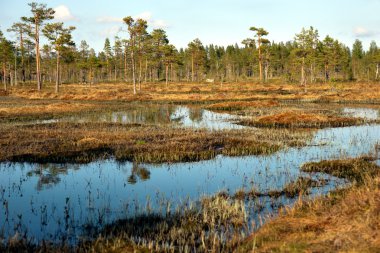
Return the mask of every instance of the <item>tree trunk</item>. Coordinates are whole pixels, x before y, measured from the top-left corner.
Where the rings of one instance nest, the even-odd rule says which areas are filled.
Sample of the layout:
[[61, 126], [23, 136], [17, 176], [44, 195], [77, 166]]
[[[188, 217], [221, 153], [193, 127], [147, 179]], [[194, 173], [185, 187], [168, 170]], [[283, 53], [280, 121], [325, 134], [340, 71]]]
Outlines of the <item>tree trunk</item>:
[[31, 61], [30, 57], [31, 59], [30, 54], [30, 46], [28, 43], [28, 76], [29, 84], [31, 84]]
[[140, 54], [139, 65], [139, 86], [138, 90], [140, 91], [141, 90], [141, 86], [142, 72], [142, 58]]
[[[133, 43], [132, 46], [131, 51], [132, 67], [132, 73], [133, 85], [133, 89], [135, 95], [136, 93], [136, 86], [135, 71], [135, 63], [134, 54]], [[132, 40], [133, 42], [133, 39]]]
[[14, 82], [16, 87], [18, 85], [17, 78], [17, 51], [16, 49], [15, 59], [14, 72], [15, 70], [14, 76], [14, 80], [15, 78]]
[[24, 47], [23, 43], [24, 45], [23, 38], [23, 33], [21, 30], [20, 35], [20, 42], [21, 58], [21, 64], [22, 72], [21, 70], [22, 74], [22, 81], [24, 84], [26, 80], [25, 76], [25, 72], [24, 57]]
[[269, 66], [266, 62], [265, 67], [265, 77], [264, 82], [267, 82], [268, 78]]
[[127, 47], [125, 44], [124, 53], [124, 80], [126, 83], [128, 79], [127, 76]]
[[301, 86], [304, 86], [305, 90], [306, 93], [306, 87], [305, 72], [304, 67], [305, 63], [305, 59], [303, 56], [302, 60], [301, 73]]
[[89, 85], [90, 87], [92, 83], [93, 85], [93, 71], [92, 67], [90, 67], [89, 72]]
[[377, 63], [376, 66], [376, 71], [375, 80], [378, 80], [379, 70], [379, 63]]
[[187, 68], [186, 81], [189, 82], [190, 75], [190, 71], [188, 66]]
[[370, 80], [370, 70], [368, 67], [367, 72], [367, 81], [369, 84]]
[[107, 62], [108, 74], [108, 80], [111, 81], [112, 79], [112, 66], [109, 61], [109, 59], [107, 59], [108, 63]]
[[148, 61], [146, 56], [145, 61], [145, 73], [143, 74], [145, 74], [144, 78], [144, 82], [147, 83], [147, 77], [148, 65]]
[[261, 38], [259, 35], [258, 40], [258, 45], [259, 61], [259, 76], [260, 74], [259, 79], [261, 83], [263, 78], [262, 63], [261, 47]]
[[166, 78], [166, 88], [168, 85], [168, 76], [169, 68], [169, 64], [166, 63], [165, 69], [166, 71], [165, 76], [166, 76], [165, 80]]
[[56, 81], [55, 92], [58, 93], [59, 91], [59, 82], [60, 76], [59, 65], [60, 53], [58, 49], [57, 52], [56, 67]]
[[310, 83], [313, 83], [314, 81], [314, 68], [312, 63], [311, 62], [310, 69]]
[[14, 86], [13, 77], [12, 69], [12, 65], [10, 64], [8, 64], [9, 72], [10, 85], [11, 87]]
[[191, 73], [192, 71], [191, 75], [191, 79], [193, 83], [194, 81], [194, 57], [192, 53], [192, 59], [191, 57], [192, 62], [192, 66], [191, 66], [192, 68]]
[[39, 40], [39, 29], [38, 20], [36, 20], [35, 25], [35, 38], [36, 46], [35, 44], [36, 50], [36, 71], [37, 87], [38, 91], [41, 91], [42, 87], [42, 83], [40, 71], [40, 57]]
[[170, 70], [169, 74], [170, 72], [169, 78], [169, 82], [172, 81], [174, 81], [174, 78], [173, 65], [174, 64], [170, 63]]
[[6, 73], [6, 65], [7, 64], [3, 63], [3, 80], [4, 90], [6, 91], [7, 90], [7, 86]]

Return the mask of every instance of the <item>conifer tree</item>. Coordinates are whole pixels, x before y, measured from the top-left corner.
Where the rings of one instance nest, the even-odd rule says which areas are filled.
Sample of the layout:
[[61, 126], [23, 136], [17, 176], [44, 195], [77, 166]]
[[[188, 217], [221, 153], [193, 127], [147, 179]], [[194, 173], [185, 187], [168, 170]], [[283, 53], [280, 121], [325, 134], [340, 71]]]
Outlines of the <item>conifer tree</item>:
[[75, 45], [73, 41], [72, 40], [71, 32], [76, 28], [72, 26], [65, 28], [64, 27], [62, 22], [57, 22], [59, 23], [55, 23], [47, 24], [43, 29], [43, 33], [48, 39], [51, 43], [56, 53], [56, 81], [55, 92], [57, 93], [59, 92], [60, 80], [60, 60], [62, 52], [68, 46], [73, 46]]
[[258, 59], [259, 57], [259, 75], [260, 81], [263, 81], [263, 57], [262, 50], [263, 50], [262, 46], [270, 43], [266, 38], [262, 38], [270, 33], [262, 28], [252, 27], [251, 26], [250, 30], [256, 32], [255, 37], [257, 37]]
[[44, 24], [45, 21], [53, 19], [55, 11], [51, 8], [47, 8], [46, 4], [39, 4], [35, 2], [34, 2], [27, 4], [29, 5], [31, 9], [32, 15], [31, 17], [22, 17], [22, 20], [34, 26], [34, 32], [32, 33], [32, 37], [33, 37], [35, 41], [36, 63], [36, 73], [37, 85], [37, 89], [40, 90], [42, 89], [41, 68], [41, 64], [40, 59], [41, 61], [40, 52], [40, 32], [41, 28]]

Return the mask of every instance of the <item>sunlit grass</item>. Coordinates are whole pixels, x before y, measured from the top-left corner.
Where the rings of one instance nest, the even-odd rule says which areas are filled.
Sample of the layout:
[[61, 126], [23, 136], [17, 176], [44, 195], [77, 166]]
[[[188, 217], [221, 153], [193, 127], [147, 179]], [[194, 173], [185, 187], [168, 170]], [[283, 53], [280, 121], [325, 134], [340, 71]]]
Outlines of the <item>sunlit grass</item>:
[[272, 220], [255, 233], [239, 248], [239, 252], [248, 252], [253, 250], [257, 252], [330, 252], [334, 251], [347, 252], [377, 252], [380, 248], [378, 233], [380, 224], [379, 200], [380, 192], [380, 168], [367, 158], [327, 161], [305, 164], [302, 169], [309, 172], [323, 172], [350, 179], [354, 183], [351, 187], [333, 192], [325, 197], [320, 197], [311, 201], [300, 201], [292, 208], [284, 208], [277, 219]]

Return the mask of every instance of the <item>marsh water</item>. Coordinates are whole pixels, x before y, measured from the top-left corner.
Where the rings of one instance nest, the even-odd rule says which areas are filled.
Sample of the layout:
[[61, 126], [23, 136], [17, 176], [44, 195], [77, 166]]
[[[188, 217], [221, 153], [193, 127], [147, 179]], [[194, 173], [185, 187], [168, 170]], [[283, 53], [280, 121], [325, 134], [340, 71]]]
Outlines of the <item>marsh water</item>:
[[169, 125], [177, 127], [198, 128], [202, 128], [212, 130], [235, 129], [242, 129], [246, 127], [232, 123], [242, 117], [225, 113], [219, 113], [197, 107], [166, 105], [150, 105], [142, 106], [133, 106], [129, 108], [118, 111], [111, 111], [99, 112], [80, 114], [58, 118], [33, 121], [33, 123], [42, 124], [56, 122], [77, 122], [81, 123], [90, 122], [130, 124], [144, 124]]
[[[220, 191], [227, 191], [233, 193], [242, 188], [247, 189], [255, 188], [260, 191], [282, 189], [284, 185], [302, 175], [298, 169], [305, 162], [361, 156], [374, 152], [376, 144], [380, 142], [380, 125], [374, 124], [341, 128], [323, 129], [316, 132], [307, 146], [300, 148], [289, 148], [267, 156], [228, 157], [220, 155], [211, 160], [197, 162], [153, 165], [154, 164], [119, 163], [114, 160], [104, 160], [82, 165], [72, 164], [0, 163], [0, 238], [6, 239], [17, 234], [24, 236], [35, 243], [44, 240], [76, 242], [92, 228], [98, 228], [117, 220], [148, 212], [162, 212], [168, 208], [175, 208], [181, 204], [198, 201], [202, 196], [213, 195]], [[167, 107], [161, 110], [169, 122], [176, 122], [182, 126], [215, 129], [240, 127], [229, 121], [237, 118], [226, 114], [220, 114], [201, 109], [196, 113], [190, 108], [183, 106], [172, 108], [167, 114]], [[250, 217], [257, 221], [261, 217], [272, 214], [278, 206], [294, 203], [294, 199], [282, 197], [275, 203], [270, 198], [263, 198], [254, 203], [247, 203]], [[328, 184], [312, 190], [313, 195], [323, 194], [347, 182], [325, 175], [317, 174], [313, 177], [323, 177], [328, 179]], [[363, 117], [368, 114], [371, 119], [374, 113], [361, 108], [356, 113], [353, 108], [342, 112]], [[116, 112], [108, 117], [131, 122], [126, 115]], [[135, 117], [144, 122], [144, 116]], [[262, 208], [254, 208], [259, 204]], [[98, 120], [102, 120], [100, 115]]]

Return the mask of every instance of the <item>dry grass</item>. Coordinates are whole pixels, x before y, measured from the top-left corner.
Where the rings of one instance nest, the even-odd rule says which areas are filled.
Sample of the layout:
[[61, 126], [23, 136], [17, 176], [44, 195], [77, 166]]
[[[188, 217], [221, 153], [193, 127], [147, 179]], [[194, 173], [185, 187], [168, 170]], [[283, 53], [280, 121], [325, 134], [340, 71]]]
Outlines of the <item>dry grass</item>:
[[212, 132], [205, 130], [196, 130], [131, 124], [127, 125], [106, 123], [51, 123], [53, 124], [29, 125], [3, 125], [0, 129], [0, 161], [59, 162], [75, 162], [84, 163], [113, 156], [120, 161], [126, 160], [131, 161], [160, 163], [161, 162], [194, 161], [213, 158], [216, 154], [235, 155], [247, 155], [270, 154], [285, 146], [291, 146], [304, 145], [311, 133], [288, 131], [270, 131], [266, 130], [258, 131], [253, 130], [239, 131], [222, 131]]
[[213, 104], [212, 104], [206, 107], [207, 109], [218, 110], [226, 110], [231, 111], [236, 110], [240, 110], [251, 107], [258, 108], [263, 108], [276, 107], [280, 104], [276, 101], [268, 101], [262, 100], [264, 101], [251, 101], [253, 102], [247, 101], [225, 102]]
[[47, 114], [69, 113], [81, 111], [89, 110], [95, 107], [95, 104], [70, 103], [72, 102], [52, 102], [54, 103], [40, 104], [31, 104], [24, 106], [4, 107], [0, 108], [0, 118], [13, 117], [20, 117], [32, 115]]
[[131, 84], [119, 83], [100, 83], [93, 86], [77, 84], [69, 84], [63, 85], [59, 94], [54, 94], [54, 86], [50, 85], [46, 87], [40, 92], [36, 91], [34, 86], [20, 86], [10, 89], [8, 96], [19, 97], [31, 99], [48, 99], [71, 100], [100, 100], [147, 101], [172, 102], [186, 102], [235, 101], [246, 100], [250, 101], [263, 100], [285, 100], [333, 102], [355, 102], [380, 103], [380, 86], [376, 83], [344, 83], [336, 85], [333, 89], [330, 84], [315, 84], [309, 86], [307, 92], [304, 92], [304, 88], [297, 85], [269, 83], [268, 84], [248, 83], [226, 83], [222, 86], [214, 84], [192, 83], [170, 83], [167, 89], [163, 83], [153, 83], [143, 84], [141, 92], [137, 95], [133, 95]]
[[[361, 177], [367, 179], [360, 183], [354, 184], [351, 188], [334, 192], [330, 195], [306, 202], [299, 201], [293, 208], [288, 208], [284, 209], [280, 212], [279, 217], [271, 221], [265, 225], [255, 233], [250, 236], [247, 240], [239, 249], [240, 252], [263, 252], [380, 252], [380, 168], [374, 165], [366, 159], [355, 159], [347, 161], [340, 161], [341, 166], [337, 166], [339, 161], [334, 162], [338, 172], [349, 163], [354, 163], [350, 168], [357, 172], [355, 178]], [[372, 171], [376, 169], [376, 176]], [[320, 165], [324, 167], [324, 163]]]
[[169, 206], [162, 214], [150, 213], [123, 220], [119, 220], [112, 224], [109, 224], [99, 231], [94, 232], [95, 240], [83, 241], [74, 246], [60, 245], [51, 244], [44, 242], [39, 245], [34, 245], [16, 237], [9, 240], [7, 245], [0, 244], [0, 252], [7, 252], [124, 252], [232, 252], [242, 240], [244, 231], [247, 233], [248, 225], [247, 215], [243, 201], [229, 199], [217, 197], [206, 197], [201, 199], [199, 203], [192, 202], [187, 204], [180, 205], [176, 210], [171, 210]]
[[[84, 163], [98, 159], [113, 157], [121, 161], [126, 160], [142, 162], [167, 162], [192, 161], [213, 158], [216, 154], [235, 155], [270, 154], [286, 146], [297, 146], [304, 145], [311, 132], [282, 129], [264, 129], [210, 132], [205, 130], [180, 129], [143, 125], [128, 125], [101, 123], [56, 123], [41, 125], [18, 125], [4, 124], [0, 125], [0, 161], [77, 162]], [[189, 83], [170, 84], [167, 89], [164, 84], [143, 84], [143, 90], [137, 95], [132, 95], [132, 85], [120, 84], [98, 84], [91, 87], [75, 84], [62, 86], [61, 93], [55, 95], [52, 85], [39, 92], [29, 87], [13, 88], [8, 92], [0, 95], [13, 99], [18, 99], [29, 104], [15, 106], [12, 101], [8, 102], [0, 101], [1, 104], [9, 103], [0, 110], [0, 118], [20, 118], [32, 116], [61, 113], [70, 113], [96, 109], [99, 101], [116, 101], [120, 102], [143, 101], [190, 103], [216, 103], [209, 108], [229, 110], [239, 110], [247, 107], [258, 108], [276, 107], [276, 101], [286, 101], [380, 103], [380, 85], [354, 83], [342, 84], [332, 90], [330, 85], [315, 85], [308, 87], [308, 91], [304, 92], [302, 87], [291, 85], [240, 83], [232, 83], [221, 86]], [[251, 237], [239, 250], [250, 251], [255, 247], [255, 252], [290, 252], [294, 251], [327, 252], [344, 251], [371, 252], [380, 251], [380, 180], [378, 175], [361, 174], [361, 169], [353, 170], [361, 167], [372, 168], [367, 161], [356, 161], [342, 162], [336, 161], [337, 167], [331, 164], [318, 166], [314, 164], [312, 170], [326, 172], [360, 182], [351, 188], [311, 202], [299, 202], [294, 208], [283, 210], [278, 219], [271, 221]], [[161, 218], [154, 224], [164, 229], [165, 235], [162, 240], [175, 235], [175, 240], [191, 242], [176, 245], [195, 245], [199, 250], [232, 251], [241, 237], [232, 238], [232, 246], [227, 248], [217, 239], [207, 237], [207, 248], [203, 245], [198, 225], [207, 226], [210, 219], [203, 219], [205, 214], [217, 221], [223, 215], [237, 220], [220, 223], [224, 226], [238, 224], [240, 217], [223, 211], [232, 210], [237, 200], [221, 198], [217, 204], [210, 200], [203, 202], [207, 208], [204, 213], [193, 213], [183, 220], [183, 216], [177, 216], [176, 225], [169, 227], [167, 222], [173, 222], [173, 216]], [[275, 114], [263, 116], [245, 124], [272, 127], [308, 128], [353, 125], [362, 122], [357, 120], [310, 112], [281, 111]], [[139, 229], [150, 227], [144, 217], [136, 223], [128, 225], [128, 221], [119, 228], [120, 236], [111, 238], [101, 238], [78, 251], [119, 252], [138, 250], [151, 252], [157, 249], [152, 245], [136, 246], [130, 239], [130, 234], [124, 232], [128, 229], [134, 233]], [[301, 179], [290, 184], [283, 191], [292, 197], [308, 190], [315, 182]], [[23, 250], [50, 251], [49, 245], [34, 249], [32, 245]], [[152, 238], [158, 234], [150, 229]], [[81, 101], [95, 101], [86, 105]], [[23, 248], [15, 245], [15, 252]], [[12, 243], [6, 250], [12, 251]], [[259, 194], [251, 191], [250, 195]], [[334, 166], [334, 170], [326, 169]], [[118, 224], [112, 228], [117, 230]]]
[[329, 174], [341, 178], [346, 178], [352, 182], [361, 184], [364, 183], [367, 178], [367, 176], [374, 177], [379, 174], [379, 166], [371, 162], [374, 160], [372, 157], [361, 157], [359, 158], [343, 160], [335, 160], [316, 162], [312, 162], [304, 164], [301, 168], [301, 171], [308, 172], [317, 172]]
[[312, 128], [335, 127], [349, 126], [362, 123], [363, 121], [359, 119], [345, 117], [341, 117], [322, 114], [313, 113], [309, 113], [301, 111], [286, 111], [271, 115], [261, 116], [256, 119], [252, 120], [245, 120], [241, 121], [241, 124], [250, 126], [259, 127], [268, 127], [291, 128]]
[[[229, 199], [218, 197], [206, 197], [201, 199], [199, 205], [192, 204], [188, 206], [186, 204], [172, 213], [170, 212], [165, 215], [143, 215], [135, 218], [119, 221], [106, 227], [102, 232], [102, 239], [97, 243], [92, 242], [87, 246], [86, 251], [92, 252], [95, 248], [97, 252], [114, 252], [109, 250], [109, 246], [117, 250], [117, 252], [123, 252], [125, 243], [118, 244], [121, 241], [128, 242], [133, 245], [136, 250], [141, 249], [148, 249], [153, 252], [231, 252], [241, 242], [242, 238], [241, 234], [247, 231], [247, 215], [243, 201]], [[136, 242], [139, 238], [143, 239], [138, 245]]]
[[301, 193], [306, 195], [310, 193], [310, 189], [314, 187], [320, 187], [326, 184], [326, 180], [322, 179], [313, 179], [309, 177], [298, 177], [297, 179], [286, 184], [283, 189], [279, 190], [271, 190], [266, 192], [262, 192], [258, 191], [254, 188], [248, 191], [241, 189], [237, 190], [233, 196], [224, 191], [222, 191], [216, 195], [221, 196], [228, 197], [234, 199], [246, 200], [250, 200], [262, 197], [279, 198], [277, 197], [285, 196], [289, 198], [293, 198], [299, 196]]

